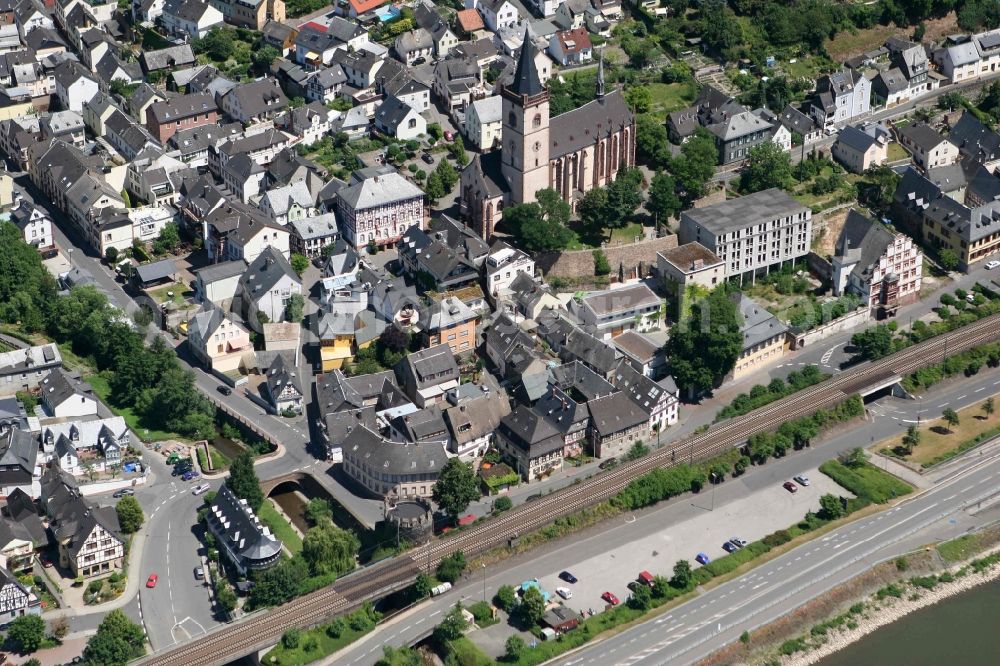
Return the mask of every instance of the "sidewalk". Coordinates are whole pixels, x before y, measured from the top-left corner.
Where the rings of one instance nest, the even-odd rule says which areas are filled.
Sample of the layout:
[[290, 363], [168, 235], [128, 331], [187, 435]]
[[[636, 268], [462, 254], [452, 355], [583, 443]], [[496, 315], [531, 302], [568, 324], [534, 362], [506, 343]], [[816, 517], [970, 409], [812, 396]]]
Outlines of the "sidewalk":
[[62, 664], [69, 664], [76, 657], [81, 655], [87, 643], [88, 636], [81, 634], [72, 634], [63, 639], [62, 645], [23, 656], [8, 652], [8, 658], [5, 664], [10, 665], [22, 664], [33, 658], [41, 662], [42, 666], [58, 666]]

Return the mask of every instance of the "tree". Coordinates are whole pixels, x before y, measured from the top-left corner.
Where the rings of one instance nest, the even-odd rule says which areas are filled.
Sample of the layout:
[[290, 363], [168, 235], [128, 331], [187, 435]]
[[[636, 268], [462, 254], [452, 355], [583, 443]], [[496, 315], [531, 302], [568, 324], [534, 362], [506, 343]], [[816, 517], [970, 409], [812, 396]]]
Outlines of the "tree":
[[45, 622], [39, 615], [23, 615], [15, 618], [7, 627], [7, 640], [17, 653], [24, 654], [29, 654], [38, 650], [45, 638]]
[[498, 513], [510, 510], [513, 506], [512, 500], [508, 497], [504, 496], [496, 499], [493, 503], [493, 510]]
[[652, 179], [649, 191], [649, 197], [646, 207], [655, 217], [658, 222], [662, 223], [674, 216], [681, 210], [682, 204], [676, 193], [676, 184], [673, 178], [667, 173], [658, 171]]
[[960, 420], [959, 416], [955, 410], [951, 408], [945, 408], [942, 413], [942, 417], [946, 423], [949, 431], [960, 424]]
[[332, 519], [333, 512], [330, 502], [322, 498], [314, 498], [309, 501], [304, 510], [304, 516], [307, 522], [312, 526], [316, 526]]
[[216, 577], [214, 588], [216, 602], [222, 612], [226, 614], [230, 613], [236, 608], [237, 602], [237, 597], [231, 585], [224, 578]]
[[524, 653], [527, 647], [524, 641], [520, 636], [515, 634], [508, 637], [505, 643], [505, 660], [512, 662], [518, 662]]
[[724, 284], [714, 290], [705, 298], [693, 304], [689, 318], [674, 326], [665, 347], [672, 374], [679, 387], [691, 394], [707, 390], [732, 370], [743, 348], [743, 336], [740, 331], [739, 318], [736, 303], [728, 297]]
[[139, 503], [134, 496], [125, 496], [118, 501], [116, 505], [116, 511], [121, 528], [124, 533], [129, 534], [135, 533], [142, 527], [144, 520], [144, 516], [143, 511]]
[[844, 506], [839, 497], [828, 493], [821, 496], [820, 501], [820, 516], [828, 520], [834, 520], [843, 516], [845, 512]]
[[641, 163], [656, 169], [666, 166], [669, 160], [669, 138], [663, 122], [659, 121], [651, 115], [647, 114], [638, 116], [636, 120], [636, 159]]
[[297, 253], [292, 253], [290, 261], [291, 266], [297, 275], [301, 277], [304, 272], [308, 269], [310, 262], [308, 258], [301, 254]]
[[413, 594], [418, 599], [422, 599], [427, 597], [430, 595], [433, 585], [433, 581], [430, 576], [422, 572], [416, 578], [413, 588]]
[[578, 204], [577, 211], [580, 216], [581, 220], [587, 228], [595, 232], [602, 231], [606, 223], [606, 219], [608, 200], [608, 191], [604, 188], [594, 188], [585, 194]]
[[624, 97], [626, 102], [636, 113], [641, 114], [648, 112], [652, 104], [652, 95], [648, 87], [641, 85], [633, 85], [625, 89]]
[[449, 152], [455, 160], [459, 167], [463, 167], [467, 165], [469, 160], [464, 146], [464, 142], [461, 136], [456, 136], [455, 140], [449, 145]]
[[301, 294], [295, 293], [290, 295], [286, 307], [286, 317], [290, 322], [297, 323], [302, 321], [304, 314], [304, 307], [305, 303], [304, 298]]
[[410, 334], [406, 331], [395, 325], [391, 325], [384, 329], [379, 338], [379, 343], [386, 349], [395, 353], [403, 352], [409, 348], [410, 342]]
[[600, 249], [594, 249], [592, 252], [594, 263], [594, 276], [600, 276], [609, 275], [611, 268], [605, 253]]
[[211, 59], [218, 62], [224, 62], [234, 55], [235, 49], [234, 30], [225, 28], [213, 28], [204, 38], [192, 40], [192, 47], [196, 53], [207, 53]]
[[607, 226], [616, 228], [624, 226], [642, 203], [642, 195], [640, 191], [640, 187], [642, 180], [642, 174], [637, 168], [620, 170], [614, 181], [607, 186], [606, 222]]
[[447, 582], [453, 583], [457, 581], [466, 568], [467, 563], [463, 552], [459, 550], [452, 553], [442, 559], [437, 569], [437, 579]]
[[439, 175], [443, 187], [446, 193], [450, 192], [458, 182], [460, 177], [457, 172], [447, 160], [441, 160], [438, 164], [434, 171]]
[[543, 617], [545, 612], [545, 601], [539, 589], [535, 587], [528, 587], [524, 592], [520, 603], [517, 608], [518, 614], [525, 625], [532, 626], [536, 625]]
[[308, 565], [313, 575], [335, 574], [339, 575], [353, 569], [355, 565], [355, 559], [360, 549], [360, 542], [352, 532], [338, 528], [331, 522], [326, 522], [309, 529], [303, 539], [302, 556]]
[[437, 169], [430, 173], [427, 179], [424, 189], [427, 196], [431, 201], [436, 201], [446, 195], [446, 189], [442, 183], [441, 176]]
[[97, 632], [88, 641], [83, 653], [84, 663], [105, 666], [124, 666], [129, 661], [144, 655], [146, 638], [141, 626], [132, 622], [119, 608], [108, 613], [99, 625]]
[[460, 603], [456, 603], [454, 607], [447, 613], [440, 624], [434, 629], [433, 636], [438, 643], [443, 646], [449, 642], [461, 637], [467, 626], [467, 624], [462, 612], [462, 607]]
[[432, 498], [451, 520], [456, 520], [472, 501], [478, 500], [481, 495], [476, 477], [470, 465], [463, 462], [458, 458], [450, 458], [441, 471], [432, 489]]
[[702, 197], [705, 193], [705, 184], [709, 182], [714, 175], [719, 156], [714, 140], [711, 135], [704, 128], [700, 128], [681, 146], [681, 155], [671, 160], [669, 164], [669, 169], [674, 175], [684, 194], [685, 200], [689, 202]]
[[105, 259], [109, 265], [113, 266], [116, 264], [119, 254], [117, 247], [109, 246], [105, 251]]
[[902, 444], [908, 454], [912, 453], [913, 449], [919, 444], [921, 438], [921, 434], [919, 430], [914, 424], [908, 427], [906, 432], [902, 438]]
[[652, 604], [652, 592], [649, 586], [644, 584], [639, 584], [632, 592], [629, 602], [631, 606], [639, 610], [648, 610]]
[[265, 45], [255, 50], [251, 55], [251, 60], [256, 71], [260, 74], [266, 74], [270, 71], [271, 63], [282, 54], [274, 47], [269, 45]]
[[990, 397], [981, 405], [981, 410], [984, 414], [985, 418], [988, 419], [992, 416], [995, 410], [995, 403], [994, 398]]
[[511, 613], [517, 604], [517, 597], [513, 587], [509, 585], [501, 585], [494, 598], [494, 605], [508, 613]]
[[242, 451], [233, 461], [230, 466], [230, 472], [226, 484], [236, 497], [247, 500], [248, 504], [255, 512], [259, 510], [265, 499], [253, 465], [253, 459], [249, 451]]
[[321, 247], [321, 256], [324, 260], [328, 259], [336, 253], [337, 247], [335, 243], [330, 243]]
[[855, 354], [866, 360], [875, 360], [888, 355], [892, 350], [892, 332], [887, 325], [880, 324], [853, 335], [850, 342], [855, 349]]
[[867, 453], [861, 447], [856, 447], [846, 454], [843, 458], [842, 463], [847, 467], [856, 469], [863, 467], [868, 463], [869, 457]]
[[680, 589], [685, 589], [689, 587], [693, 580], [693, 572], [689, 561], [685, 560], [678, 560], [673, 567], [673, 575], [669, 583], [674, 587]]
[[792, 172], [790, 156], [775, 143], [768, 141], [750, 149], [748, 163], [742, 173], [741, 180], [741, 189], [747, 193], [751, 193], [773, 188], [785, 188], [792, 181]]
[[938, 260], [942, 268], [948, 271], [956, 270], [960, 264], [959, 258], [956, 252], [950, 248], [944, 248], [939, 251], [938, 256]]
[[546, 217], [545, 213], [539, 203], [529, 203], [510, 206], [504, 209], [503, 216], [504, 223], [513, 235], [517, 236], [522, 247], [530, 252], [546, 252], [562, 250], [568, 245], [573, 236], [572, 231], [552, 217]]
[[902, 177], [887, 165], [873, 165], [864, 172], [864, 179], [858, 182], [858, 196], [860, 201], [874, 208], [885, 209], [892, 203], [892, 198]]
[[180, 239], [178, 227], [175, 223], [169, 223], [164, 226], [156, 240], [153, 243], [154, 252], [158, 254], [164, 254], [175, 251], [180, 243]]

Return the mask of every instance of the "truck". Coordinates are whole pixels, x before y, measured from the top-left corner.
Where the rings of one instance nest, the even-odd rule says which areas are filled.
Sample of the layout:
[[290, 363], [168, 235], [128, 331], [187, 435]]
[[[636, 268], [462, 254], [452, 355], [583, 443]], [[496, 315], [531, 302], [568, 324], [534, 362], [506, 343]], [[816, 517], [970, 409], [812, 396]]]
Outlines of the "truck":
[[452, 584], [448, 582], [444, 582], [439, 585], [432, 588], [431, 593], [432, 596], [438, 596], [448, 591], [452, 588]]

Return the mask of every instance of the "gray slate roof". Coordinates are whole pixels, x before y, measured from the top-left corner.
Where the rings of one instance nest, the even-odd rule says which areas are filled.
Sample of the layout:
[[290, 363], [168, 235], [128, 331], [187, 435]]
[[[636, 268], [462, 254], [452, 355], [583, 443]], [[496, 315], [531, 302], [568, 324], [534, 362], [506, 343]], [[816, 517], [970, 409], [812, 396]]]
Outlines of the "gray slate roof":
[[691, 209], [682, 214], [713, 234], [722, 234], [755, 225], [773, 219], [795, 215], [806, 210], [805, 206], [780, 189], [773, 188], [741, 197], [736, 198], [701, 208]]

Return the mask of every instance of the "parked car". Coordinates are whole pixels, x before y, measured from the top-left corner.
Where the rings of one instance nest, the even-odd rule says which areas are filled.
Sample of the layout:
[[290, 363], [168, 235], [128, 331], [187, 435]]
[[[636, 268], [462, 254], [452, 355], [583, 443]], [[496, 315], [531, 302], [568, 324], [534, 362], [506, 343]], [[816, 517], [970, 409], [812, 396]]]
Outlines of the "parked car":
[[696, 555], [695, 559], [699, 564], [706, 565], [711, 561], [709, 556], [705, 552], [700, 552]]
[[620, 602], [616, 595], [609, 591], [605, 591], [601, 596], [602, 600], [606, 602], [611, 605], [618, 605]]
[[431, 593], [432, 596], [438, 596], [445, 593], [452, 588], [452, 584], [448, 582], [444, 582], [439, 585], [432, 588]]
[[219, 385], [216, 390], [223, 395], [228, 396], [232, 394], [232, 390], [229, 386]]
[[578, 582], [578, 578], [568, 571], [562, 571], [558, 577], [562, 580], [571, 584], [574, 584]]
[[203, 567], [199, 566], [194, 568], [194, 577], [199, 580], [203, 580], [205, 576]]
[[733, 537], [728, 541], [739, 548], [747, 547], [748, 543], [746, 540], [741, 539], [737, 537]]
[[788, 481], [783, 484], [783, 488], [785, 488], [788, 492], [793, 493], [797, 493], [798, 487], [792, 481]]
[[146, 584], [146, 588], [154, 588], [158, 581], [158, 576], [156, 573], [152, 573], [148, 578]]
[[415, 59], [414, 59], [412, 63], [413, 66], [416, 66], [421, 65], [426, 63], [426, 58], [424, 57], [419, 57]]
[[793, 476], [793, 480], [803, 487], [810, 486], [810, 481], [808, 477], [804, 475], [799, 475], [794, 477]]
[[194, 479], [200, 476], [198, 472], [194, 470], [189, 470], [182, 475], [181, 479], [186, 482]]
[[444, 139], [447, 141], [452, 141], [454, 138], [454, 132], [453, 132], [449, 130], [444, 132]]
[[51, 560], [42, 558], [44, 559], [41, 559], [41, 563], [44, 568], [51, 568], [55, 565], [54, 564]]
[[434, 160], [432, 156], [429, 154], [425, 153], [421, 155], [421, 160], [427, 164], [431, 165], [434, 164]]
[[135, 494], [133, 489], [129, 488], [122, 488], [113, 493], [113, 498], [118, 499], [127, 496], [132, 496]]
[[210, 489], [209, 483], [203, 483], [194, 487], [192, 490], [192, 494], [197, 496], [206, 492]]
[[573, 595], [571, 590], [566, 587], [556, 587], [556, 593], [562, 598], [567, 600], [571, 599]]
[[1000, 261], [997, 260], [993, 260], [986, 263], [986, 268], [990, 270], [994, 269], [1000, 266]]
[[968, 293], [966, 296], [966, 301], [971, 304], [975, 303], [975, 296], [977, 296], [973, 293]]
[[600, 463], [599, 468], [602, 470], [609, 469], [615, 466], [618, 462], [616, 458], [613, 457]]
[[730, 541], [725, 542], [722, 547], [727, 553], [733, 553], [740, 549]]

